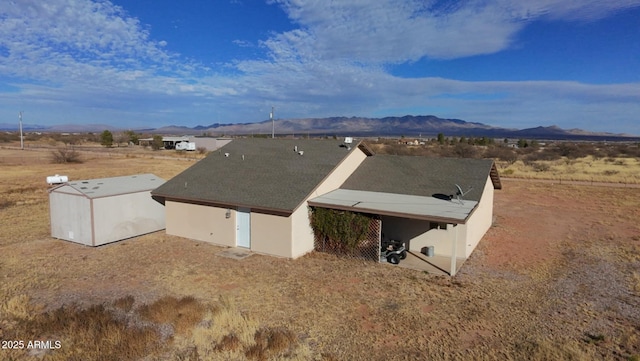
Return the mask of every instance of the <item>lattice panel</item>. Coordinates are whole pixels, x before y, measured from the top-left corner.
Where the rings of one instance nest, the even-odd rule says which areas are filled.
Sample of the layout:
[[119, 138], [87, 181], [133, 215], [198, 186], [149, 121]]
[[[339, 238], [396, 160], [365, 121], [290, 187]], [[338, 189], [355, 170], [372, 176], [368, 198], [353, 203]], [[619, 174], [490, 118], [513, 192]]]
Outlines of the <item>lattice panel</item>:
[[382, 223], [380, 219], [376, 218], [372, 218], [369, 227], [366, 238], [359, 242], [357, 246], [351, 251], [344, 243], [339, 240], [323, 239], [319, 239], [316, 235], [314, 242], [314, 246], [316, 251], [329, 253], [341, 256], [379, 261], [380, 257], [380, 244]]

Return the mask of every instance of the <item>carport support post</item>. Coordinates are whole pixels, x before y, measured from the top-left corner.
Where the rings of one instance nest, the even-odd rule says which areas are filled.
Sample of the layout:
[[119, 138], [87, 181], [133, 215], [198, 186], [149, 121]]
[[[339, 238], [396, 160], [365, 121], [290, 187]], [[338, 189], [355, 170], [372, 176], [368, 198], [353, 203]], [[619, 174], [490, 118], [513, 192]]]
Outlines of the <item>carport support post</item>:
[[456, 272], [456, 258], [457, 250], [458, 232], [458, 228], [456, 224], [451, 225], [455, 228], [455, 233], [454, 240], [452, 244], [451, 257], [451, 265], [450, 276], [455, 276]]

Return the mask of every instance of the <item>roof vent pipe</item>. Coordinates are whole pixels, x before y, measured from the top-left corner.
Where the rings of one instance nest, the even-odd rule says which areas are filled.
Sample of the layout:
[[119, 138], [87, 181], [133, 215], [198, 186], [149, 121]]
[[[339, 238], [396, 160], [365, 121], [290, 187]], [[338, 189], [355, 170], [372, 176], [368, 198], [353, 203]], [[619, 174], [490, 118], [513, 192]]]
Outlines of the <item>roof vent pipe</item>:
[[298, 145], [294, 146], [294, 152], [298, 152], [298, 147], [296, 146]]
[[301, 150], [297, 152], [299, 153], [298, 154], [302, 156], [304, 153], [304, 152], [305, 151]]

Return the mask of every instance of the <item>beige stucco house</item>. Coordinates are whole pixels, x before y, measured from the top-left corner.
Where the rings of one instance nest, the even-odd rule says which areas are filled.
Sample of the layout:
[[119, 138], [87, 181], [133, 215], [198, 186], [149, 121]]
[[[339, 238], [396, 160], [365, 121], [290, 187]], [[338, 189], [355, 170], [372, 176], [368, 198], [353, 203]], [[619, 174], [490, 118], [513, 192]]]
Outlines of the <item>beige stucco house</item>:
[[152, 192], [154, 197], [164, 203], [166, 211], [166, 233], [232, 247], [244, 247], [256, 252], [283, 257], [296, 258], [313, 250], [314, 238], [309, 225], [307, 200], [335, 189], [345, 181], [370, 153], [362, 146], [349, 149], [340, 146], [341, 142], [329, 140], [236, 139], [183, 172]]
[[[493, 191], [502, 187], [492, 160], [431, 158], [384, 155], [374, 155], [364, 143], [345, 144], [337, 140], [285, 139], [247, 139], [234, 140], [153, 191], [152, 196], [166, 207], [166, 233], [230, 247], [243, 247], [259, 253], [296, 259], [314, 249], [314, 238], [309, 219], [309, 207], [321, 207], [361, 212], [381, 216], [384, 236], [406, 240], [409, 249], [418, 252], [431, 245], [438, 254], [452, 256], [452, 260], [468, 257], [492, 223]], [[455, 194], [457, 184], [464, 188], [465, 195], [459, 199]]]

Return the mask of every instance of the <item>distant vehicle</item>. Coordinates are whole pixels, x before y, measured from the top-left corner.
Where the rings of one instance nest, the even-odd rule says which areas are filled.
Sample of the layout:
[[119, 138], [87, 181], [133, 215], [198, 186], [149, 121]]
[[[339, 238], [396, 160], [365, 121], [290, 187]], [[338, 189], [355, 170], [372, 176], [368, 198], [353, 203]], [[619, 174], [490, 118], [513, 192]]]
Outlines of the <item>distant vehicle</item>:
[[184, 141], [176, 143], [175, 148], [177, 150], [195, 151], [196, 149], [196, 144], [193, 142]]

